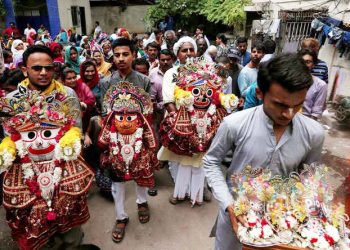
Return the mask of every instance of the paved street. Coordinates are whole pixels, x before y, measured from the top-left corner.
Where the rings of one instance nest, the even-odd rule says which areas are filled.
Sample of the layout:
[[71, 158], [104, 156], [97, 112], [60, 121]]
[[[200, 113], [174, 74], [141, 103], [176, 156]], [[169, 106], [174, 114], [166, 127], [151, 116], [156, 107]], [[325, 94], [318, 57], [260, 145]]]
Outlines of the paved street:
[[[206, 203], [200, 207], [191, 208], [190, 204], [187, 202], [174, 206], [169, 203], [168, 199], [173, 189], [173, 184], [167, 169], [163, 169], [157, 173], [158, 196], [150, 198], [151, 220], [148, 224], [141, 224], [138, 222], [136, 209], [134, 187], [134, 183], [128, 183], [127, 188], [126, 206], [130, 217], [130, 222], [127, 229], [125, 238], [121, 244], [117, 245], [111, 240], [111, 231], [114, 221], [114, 207], [113, 203], [101, 197], [95, 187], [92, 190], [89, 197], [89, 206], [91, 214], [91, 218], [84, 228], [85, 234], [84, 243], [92, 243], [98, 245], [102, 250], [119, 249], [147, 250], [151, 249], [182, 250], [200, 250], [213, 249], [214, 239], [207, 237], [215, 220], [217, 209], [217, 203], [214, 201], [210, 203]], [[344, 159], [349, 158], [350, 146], [350, 131], [342, 130], [328, 119], [327, 125], [334, 127], [328, 129], [323, 153], [323, 161], [334, 168], [338, 172], [345, 177], [350, 170], [350, 161]], [[16, 248], [10, 237], [10, 233], [6, 224], [4, 210], [0, 207], [0, 250], [14, 250]], [[340, 187], [338, 195], [344, 194], [342, 186]]]

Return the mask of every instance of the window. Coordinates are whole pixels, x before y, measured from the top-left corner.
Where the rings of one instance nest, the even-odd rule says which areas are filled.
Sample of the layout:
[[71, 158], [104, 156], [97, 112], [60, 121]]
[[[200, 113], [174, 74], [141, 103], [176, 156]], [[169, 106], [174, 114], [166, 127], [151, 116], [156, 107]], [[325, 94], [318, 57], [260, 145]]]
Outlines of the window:
[[78, 10], [78, 6], [71, 6], [71, 8], [72, 22], [73, 26], [79, 26], [79, 21]]

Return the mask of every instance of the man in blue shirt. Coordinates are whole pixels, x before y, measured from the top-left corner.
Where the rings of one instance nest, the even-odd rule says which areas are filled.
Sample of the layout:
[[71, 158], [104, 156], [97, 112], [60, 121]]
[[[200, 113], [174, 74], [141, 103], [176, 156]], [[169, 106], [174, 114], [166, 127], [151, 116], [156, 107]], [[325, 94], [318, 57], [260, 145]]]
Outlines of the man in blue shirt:
[[237, 48], [241, 53], [241, 59], [240, 63], [243, 67], [247, 65], [249, 62], [251, 58], [250, 54], [247, 50], [248, 42], [246, 37], [239, 37], [236, 42], [236, 46]]

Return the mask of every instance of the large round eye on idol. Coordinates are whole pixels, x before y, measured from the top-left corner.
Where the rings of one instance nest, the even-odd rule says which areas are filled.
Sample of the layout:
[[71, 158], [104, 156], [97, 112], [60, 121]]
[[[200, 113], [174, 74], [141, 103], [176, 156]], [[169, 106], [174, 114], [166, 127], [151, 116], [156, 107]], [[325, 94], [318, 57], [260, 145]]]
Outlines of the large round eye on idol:
[[211, 97], [213, 94], [213, 90], [211, 89], [207, 89], [206, 94], [207, 97]]
[[117, 115], [116, 118], [116, 120], [120, 122], [123, 121], [124, 117], [121, 115]]
[[59, 130], [58, 128], [54, 129], [45, 129], [41, 131], [41, 137], [44, 139], [51, 139], [55, 138], [58, 134]]
[[135, 120], [137, 117], [137, 115], [128, 115], [126, 118], [126, 120], [130, 122]]
[[194, 96], [198, 96], [200, 93], [200, 89], [196, 87], [197, 88], [193, 88], [192, 91], [192, 95]]
[[22, 140], [25, 141], [34, 141], [36, 139], [37, 135], [37, 131], [25, 131], [27, 132], [22, 132], [20, 133], [21, 135]]

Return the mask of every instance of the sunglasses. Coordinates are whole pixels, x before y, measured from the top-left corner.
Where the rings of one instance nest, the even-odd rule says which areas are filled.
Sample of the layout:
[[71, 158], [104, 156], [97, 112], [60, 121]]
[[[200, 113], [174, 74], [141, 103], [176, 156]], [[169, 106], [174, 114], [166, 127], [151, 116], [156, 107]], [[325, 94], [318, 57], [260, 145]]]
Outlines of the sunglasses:
[[40, 65], [33, 65], [35, 66], [31, 66], [31, 69], [35, 71], [40, 72], [44, 69], [43, 68], [47, 71], [53, 71], [54, 69], [54, 65], [44, 65], [46, 66]]

